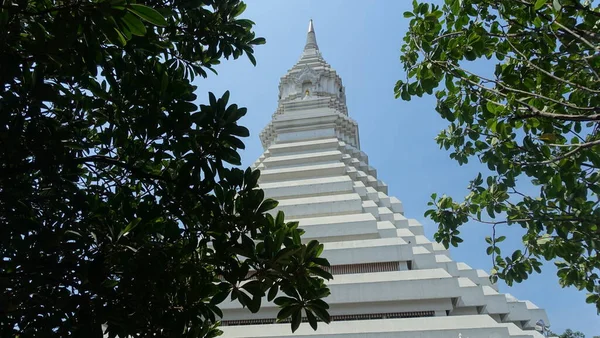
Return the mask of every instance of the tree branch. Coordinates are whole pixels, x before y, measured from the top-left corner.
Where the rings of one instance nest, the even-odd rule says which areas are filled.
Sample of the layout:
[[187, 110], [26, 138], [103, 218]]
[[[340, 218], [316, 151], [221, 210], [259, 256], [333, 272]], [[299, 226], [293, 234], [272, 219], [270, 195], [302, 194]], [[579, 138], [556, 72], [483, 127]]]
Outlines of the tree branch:
[[600, 140], [595, 140], [597, 141], [594, 141], [578, 145], [576, 148], [562, 155], [549, 160], [544, 161], [527, 163], [528, 162], [522, 163], [519, 164], [526, 166], [544, 165], [553, 163], [559, 161], [568, 157], [580, 151], [581, 150], [592, 147], [598, 145], [600, 145]]
[[119, 167], [125, 169], [129, 171], [133, 174], [146, 178], [154, 179], [169, 182], [170, 180], [166, 177], [149, 173], [139, 168], [137, 168], [127, 163], [120, 161], [116, 159], [104, 156], [98, 155], [95, 155], [87, 157], [79, 158], [73, 160], [77, 163], [102, 163]]
[[[547, 100], [554, 103], [562, 105], [566, 107], [578, 110], [589, 111], [596, 111], [600, 108], [596, 107], [580, 107], [576, 105], [571, 104], [567, 102], [562, 102], [552, 98], [546, 96], [531, 92], [521, 90], [510, 87], [500, 81], [492, 79], [487, 78], [473, 73], [464, 69], [458, 68], [462, 71], [466, 73], [477, 77], [484, 81], [492, 83], [505, 89], [512, 92], [521, 94], [535, 97], [540, 99]], [[520, 99], [517, 99], [518, 102]]]
[[[517, 116], [517, 118], [544, 117], [568, 121], [600, 121], [600, 114], [584, 115], [560, 114], [545, 112], [525, 102], [521, 99], [516, 99], [514, 100], [525, 106], [533, 113], [533, 114]], [[457, 74], [457, 69], [453, 69], [446, 66], [446, 62], [431, 60], [431, 62], [435, 63], [446, 69], [446, 70], [462, 80], [475, 86], [485, 91], [488, 91], [504, 98], [508, 99], [507, 95], [493, 88], [489, 88], [466, 77], [458, 73]], [[476, 75], [459, 67], [455, 67], [464, 72], [473, 75], [485, 81], [488, 81], [494, 83], [498, 83], [494, 80], [489, 79]], [[535, 95], [536, 94], [515, 90], [523, 93]], [[513, 90], [512, 88], [506, 87], [506, 89]], [[557, 101], [560, 104], [565, 104]], [[545, 98], [542, 95], [541, 98]]]
[[441, 35], [432, 40], [431, 43], [432, 44], [441, 39], [452, 36], [463, 34], [466, 32], [462, 31], [458, 31], [456, 32], [452, 32]]
[[71, 9], [75, 7], [77, 7], [81, 5], [81, 1], [77, 1], [77, 2], [71, 4], [60, 6], [48, 8], [44, 10], [33, 12], [25, 10], [19, 10], [19, 6], [12, 6], [0, 5], [0, 8], [8, 10], [13, 10], [17, 9], [20, 14], [22, 14], [30, 16], [34, 16], [43, 15], [54, 11], [58, 11], [67, 9]]
[[594, 93], [600, 93], [600, 90], [595, 90], [567, 80], [559, 77], [545, 70], [540, 67], [529, 61], [528, 57], [513, 45], [511, 41], [507, 38], [506, 40], [516, 53], [520, 55], [523, 59], [519, 61], [524, 61], [531, 66], [539, 71], [556, 80], [565, 83], [582, 90], [588, 91]]
[[564, 30], [568, 32], [572, 35], [577, 38], [584, 43], [594, 50], [596, 51], [600, 51], [600, 47], [594, 45], [586, 39], [581, 36], [568, 28], [556, 20], [555, 19], [553, 23], [554, 23], [561, 27]]

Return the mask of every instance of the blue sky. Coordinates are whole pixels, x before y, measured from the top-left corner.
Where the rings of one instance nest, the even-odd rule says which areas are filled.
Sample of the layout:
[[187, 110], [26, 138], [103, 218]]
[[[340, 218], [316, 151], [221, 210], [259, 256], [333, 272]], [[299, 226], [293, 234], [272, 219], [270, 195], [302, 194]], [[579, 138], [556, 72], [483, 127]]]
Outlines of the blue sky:
[[[431, 238], [437, 226], [423, 217], [431, 194], [435, 192], [462, 199], [466, 193], [467, 184], [481, 168], [476, 164], [461, 166], [449, 158], [447, 152], [439, 149], [433, 138], [447, 125], [435, 111], [435, 97], [426, 97], [408, 102], [394, 99], [393, 88], [396, 81], [405, 77], [399, 58], [402, 41], [408, 26], [408, 19], [403, 18], [402, 13], [412, 8], [410, 0], [360, 1], [354, 0], [302, 0], [247, 0], [248, 7], [243, 16], [254, 21], [257, 35], [267, 38], [267, 44], [257, 48], [255, 55], [258, 63], [255, 68], [247, 59], [225, 62], [217, 67], [220, 76], [209, 75], [209, 79], [196, 81], [200, 101], [207, 101], [206, 92], [211, 91], [220, 96], [226, 89], [231, 91], [231, 101], [248, 108], [248, 115], [241, 121], [252, 133], [245, 141], [247, 148], [242, 154], [243, 166], [247, 167], [257, 159], [263, 151], [257, 135], [269, 121], [276, 108], [279, 78], [298, 61], [306, 38], [306, 31], [309, 19], [313, 18], [319, 47], [325, 59], [340, 75], [345, 86], [349, 115], [358, 122], [362, 150], [368, 153], [370, 164], [378, 170], [378, 177], [389, 185], [389, 194], [403, 200], [406, 217], [418, 219], [425, 227], [426, 235]], [[552, 323], [551, 330], [561, 332], [568, 328], [581, 331], [588, 337], [600, 334], [600, 322], [594, 307], [585, 303], [585, 292], [560, 287], [552, 264], [546, 264], [544, 272], [512, 287], [501, 284], [500, 289], [522, 299], [528, 299], [546, 310]], [[453, 260], [465, 262], [474, 268], [491, 270], [491, 258], [485, 254], [486, 245], [484, 238], [492, 233], [488, 225], [469, 224], [462, 229], [464, 244], [451, 250]], [[519, 237], [509, 235], [519, 233], [519, 229], [498, 228], [497, 233], [510, 236], [504, 252], [519, 245]]]

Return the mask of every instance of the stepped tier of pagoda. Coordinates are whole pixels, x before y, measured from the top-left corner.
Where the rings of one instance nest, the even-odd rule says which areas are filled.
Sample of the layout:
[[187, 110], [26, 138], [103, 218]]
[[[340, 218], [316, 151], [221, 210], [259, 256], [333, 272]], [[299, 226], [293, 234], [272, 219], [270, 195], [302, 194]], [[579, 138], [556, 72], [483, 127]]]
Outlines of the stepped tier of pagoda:
[[306, 322], [292, 335], [289, 324], [275, 322], [278, 309], [273, 303], [264, 303], [259, 313], [253, 314], [236, 303], [222, 303], [224, 337], [404, 337], [409, 338], [460, 337], [543, 337], [534, 328], [540, 320], [549, 323], [545, 311], [528, 301], [523, 301], [502, 293], [490, 281], [487, 273], [451, 259], [448, 251], [441, 245], [425, 238], [422, 225], [415, 220], [405, 217], [402, 202], [389, 195], [387, 185], [378, 179], [376, 169], [369, 165], [368, 157], [360, 148], [357, 123], [348, 116], [344, 88], [340, 77], [321, 56], [311, 21], [305, 47], [299, 62], [280, 80], [279, 104], [272, 120], [260, 135], [265, 151], [253, 165], [262, 172], [259, 184], [266, 196], [280, 200], [278, 210], [284, 210], [287, 220], [297, 220], [305, 231], [304, 240], [317, 239], [324, 243], [324, 255], [330, 262], [334, 279], [328, 283], [332, 293], [326, 300], [330, 305], [331, 325], [320, 324], [316, 332]]

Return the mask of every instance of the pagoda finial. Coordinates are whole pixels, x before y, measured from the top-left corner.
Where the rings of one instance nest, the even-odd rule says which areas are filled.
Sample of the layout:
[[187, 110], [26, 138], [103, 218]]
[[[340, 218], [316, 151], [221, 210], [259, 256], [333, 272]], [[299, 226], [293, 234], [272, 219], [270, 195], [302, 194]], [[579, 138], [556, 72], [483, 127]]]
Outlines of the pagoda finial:
[[313, 49], [318, 50], [318, 46], [317, 44], [316, 37], [314, 29], [313, 21], [312, 18], [309, 22], [306, 45], [305, 46], [305, 50], [309, 49]]

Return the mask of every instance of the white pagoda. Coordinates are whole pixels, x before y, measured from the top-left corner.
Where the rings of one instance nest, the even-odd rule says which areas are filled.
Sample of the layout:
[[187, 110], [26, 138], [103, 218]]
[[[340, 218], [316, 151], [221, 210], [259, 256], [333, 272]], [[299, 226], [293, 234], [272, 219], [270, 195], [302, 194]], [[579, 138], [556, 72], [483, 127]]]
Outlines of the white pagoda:
[[378, 179], [376, 169], [369, 165], [367, 155], [361, 151], [357, 123], [348, 116], [344, 88], [340, 77], [323, 58], [319, 50], [311, 20], [305, 47], [300, 59], [280, 80], [278, 108], [271, 121], [259, 135], [265, 150], [253, 166], [262, 172], [259, 184], [266, 196], [280, 200], [278, 210], [284, 210], [287, 220], [297, 220], [305, 231], [304, 240], [319, 239], [325, 246], [323, 256], [331, 262], [334, 279], [328, 283], [332, 294], [324, 300], [329, 303], [332, 322], [328, 325], [320, 323], [316, 332], [306, 322], [293, 334], [288, 323], [276, 323], [277, 306], [266, 302], [258, 313], [253, 314], [236, 303], [221, 303], [224, 312], [222, 327], [225, 337], [402, 337], [407, 338], [478, 337], [543, 337], [536, 330], [536, 323], [549, 323], [546, 312], [528, 301], [521, 301], [507, 294], [499, 293], [486, 272], [452, 260], [448, 251], [440, 244], [428, 240], [423, 234], [423, 227], [416, 220], [405, 218], [401, 200], [388, 195], [387, 185]]

